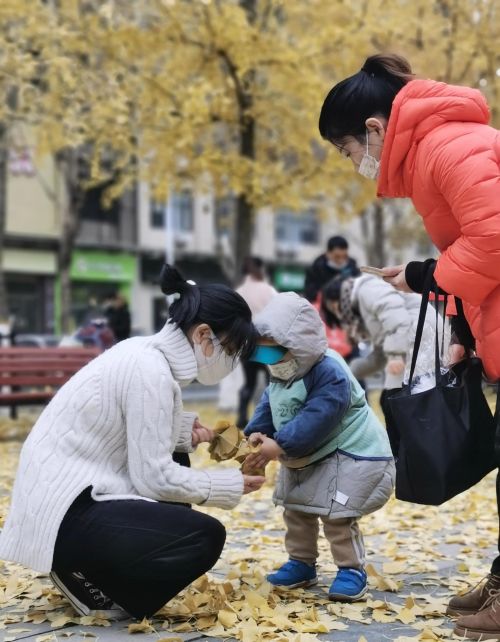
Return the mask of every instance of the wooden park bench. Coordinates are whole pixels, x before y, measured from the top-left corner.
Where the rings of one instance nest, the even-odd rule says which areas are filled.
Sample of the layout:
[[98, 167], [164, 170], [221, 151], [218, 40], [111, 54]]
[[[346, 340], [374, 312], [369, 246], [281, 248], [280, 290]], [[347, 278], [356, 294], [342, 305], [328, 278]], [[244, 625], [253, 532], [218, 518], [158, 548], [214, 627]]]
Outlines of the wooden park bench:
[[36, 405], [44, 405], [50, 401], [59, 387], [67, 381], [79, 370], [101, 352], [100, 348], [90, 347], [52, 347], [48, 348], [26, 347], [0, 347], [0, 406], [10, 407], [10, 418], [17, 418], [17, 406]]

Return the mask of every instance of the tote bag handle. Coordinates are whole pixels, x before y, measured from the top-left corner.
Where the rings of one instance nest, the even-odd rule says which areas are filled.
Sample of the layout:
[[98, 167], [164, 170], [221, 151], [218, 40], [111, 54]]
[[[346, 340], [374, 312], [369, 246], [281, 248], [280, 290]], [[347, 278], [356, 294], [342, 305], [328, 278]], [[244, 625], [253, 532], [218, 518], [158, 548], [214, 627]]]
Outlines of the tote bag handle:
[[[435, 263], [429, 265], [424, 281], [421, 304], [419, 314], [413, 350], [408, 384], [411, 390], [420, 346], [426, 317], [428, 308], [430, 291], [434, 291], [436, 304], [435, 353], [435, 377], [436, 385], [441, 378], [440, 352], [439, 348], [438, 301], [439, 288], [434, 282], [434, 275]], [[445, 297], [445, 309], [447, 304], [447, 297]]]

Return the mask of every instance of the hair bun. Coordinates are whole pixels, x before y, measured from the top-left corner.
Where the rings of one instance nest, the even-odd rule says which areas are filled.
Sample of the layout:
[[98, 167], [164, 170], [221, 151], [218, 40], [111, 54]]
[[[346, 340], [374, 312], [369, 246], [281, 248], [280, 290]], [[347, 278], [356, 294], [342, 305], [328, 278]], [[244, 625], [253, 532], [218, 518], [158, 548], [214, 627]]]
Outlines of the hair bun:
[[166, 295], [181, 294], [193, 286], [184, 279], [178, 270], [174, 267], [168, 264], [164, 264], [161, 270], [159, 279], [162, 292]]
[[372, 77], [379, 76], [394, 76], [402, 78], [406, 77], [408, 81], [413, 74], [411, 67], [406, 59], [396, 54], [375, 54], [367, 58], [361, 70]]
[[367, 58], [367, 59], [362, 67], [360, 71], [364, 72], [373, 77], [377, 74], [380, 75], [381, 71], [381, 67], [378, 63], [378, 61], [374, 60], [374, 56]]

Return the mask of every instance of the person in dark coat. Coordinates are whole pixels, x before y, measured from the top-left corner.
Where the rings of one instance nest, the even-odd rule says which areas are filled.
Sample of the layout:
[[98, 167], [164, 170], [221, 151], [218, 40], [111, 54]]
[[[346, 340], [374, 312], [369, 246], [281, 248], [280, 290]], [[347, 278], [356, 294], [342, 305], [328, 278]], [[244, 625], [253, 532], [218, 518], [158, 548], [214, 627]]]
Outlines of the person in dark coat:
[[109, 298], [105, 307], [105, 315], [109, 325], [114, 334], [116, 341], [118, 342], [130, 338], [131, 326], [131, 317], [127, 302], [123, 296], [118, 292], [113, 292]]
[[345, 238], [341, 236], [333, 236], [328, 240], [326, 252], [315, 259], [312, 265], [306, 272], [304, 292], [305, 297], [311, 302], [316, 301], [319, 293], [323, 286], [333, 278], [339, 276], [346, 278], [359, 276], [360, 272], [355, 259], [349, 257], [348, 250], [349, 246]]

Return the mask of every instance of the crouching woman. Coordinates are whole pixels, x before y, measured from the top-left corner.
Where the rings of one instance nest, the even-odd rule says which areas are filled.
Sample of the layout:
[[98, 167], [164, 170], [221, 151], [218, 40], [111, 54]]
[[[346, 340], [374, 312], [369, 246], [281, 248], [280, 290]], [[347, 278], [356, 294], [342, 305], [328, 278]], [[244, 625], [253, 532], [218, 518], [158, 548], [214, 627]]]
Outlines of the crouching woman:
[[182, 411], [181, 388], [196, 379], [204, 384], [215, 384], [235, 367], [239, 357], [253, 349], [254, 335], [250, 309], [239, 295], [223, 285], [196, 286], [185, 281], [176, 270], [165, 265], [161, 284], [164, 294], [179, 293], [179, 298], [170, 306], [170, 318], [160, 332], [152, 336], [127, 339], [100, 355], [71, 378], [58, 392], [40, 416], [23, 447], [13, 491], [11, 507], [0, 538], [0, 558], [17, 562], [41, 572], [50, 572], [53, 581], [81, 615], [104, 610], [109, 617], [126, 613], [138, 618], [150, 616], [195, 579], [212, 567], [219, 557], [225, 541], [225, 529], [218, 520], [190, 508], [186, 503], [232, 509], [244, 494], [261, 487], [264, 477], [243, 476], [238, 469], [198, 470], [177, 464], [174, 452], [190, 452], [198, 442], [211, 440], [212, 432], [200, 425], [195, 414]]

